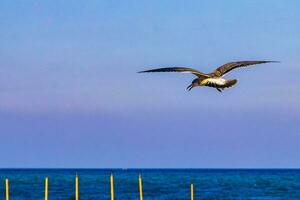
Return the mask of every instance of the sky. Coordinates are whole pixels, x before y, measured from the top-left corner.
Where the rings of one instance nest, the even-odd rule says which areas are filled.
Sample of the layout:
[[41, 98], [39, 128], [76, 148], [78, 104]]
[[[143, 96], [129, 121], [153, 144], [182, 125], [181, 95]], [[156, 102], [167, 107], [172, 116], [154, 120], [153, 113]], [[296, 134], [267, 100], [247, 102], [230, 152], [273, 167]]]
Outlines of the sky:
[[[91, 168], [300, 168], [300, 134], [300, 65], [300, 23], [299, 0], [249, 0], [239, 1], [235, 0], [221, 1], [213, 0], [193, 1], [185, 0], [121, 1], [109, 0], [73, 1], [47, 0], [43, 1], [23, 0], [17, 1], [1, 0], [0, 8], [0, 167]], [[232, 71], [226, 77], [240, 80], [236, 86], [221, 93], [211, 88], [195, 88], [189, 93], [185, 89], [195, 77], [189, 74], [166, 73], [140, 74], [135, 72], [158, 67], [179, 66], [191, 67], [206, 73], [227, 62], [239, 60], [275, 60], [280, 62]]]

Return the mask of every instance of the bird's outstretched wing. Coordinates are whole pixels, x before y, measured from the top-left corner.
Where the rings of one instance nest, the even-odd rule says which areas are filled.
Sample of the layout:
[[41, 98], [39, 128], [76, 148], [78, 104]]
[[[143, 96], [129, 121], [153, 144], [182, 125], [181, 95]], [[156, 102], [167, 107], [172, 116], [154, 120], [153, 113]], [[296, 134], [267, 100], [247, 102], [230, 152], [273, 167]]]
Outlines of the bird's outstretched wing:
[[279, 61], [238, 61], [236, 62], [230, 62], [223, 65], [215, 70], [212, 74], [219, 77], [222, 76], [227, 73], [234, 69], [241, 67], [244, 67], [252, 65], [267, 63], [277, 62]]
[[140, 73], [157, 72], [174, 72], [187, 73], [191, 73], [199, 77], [200, 78], [207, 78], [211, 76], [208, 75], [193, 69], [184, 67], [169, 67], [167, 68], [160, 68], [154, 69], [143, 71], [137, 72]]

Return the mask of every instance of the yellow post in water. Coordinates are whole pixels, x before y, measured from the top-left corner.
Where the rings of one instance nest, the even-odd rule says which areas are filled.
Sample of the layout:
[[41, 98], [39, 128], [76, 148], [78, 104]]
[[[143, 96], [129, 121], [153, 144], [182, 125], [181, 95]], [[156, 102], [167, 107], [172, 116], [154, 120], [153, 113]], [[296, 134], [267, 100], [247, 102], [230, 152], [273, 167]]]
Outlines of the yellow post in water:
[[9, 200], [9, 181], [7, 177], [5, 183], [6, 181], [6, 200]]
[[45, 180], [45, 200], [48, 200], [48, 177], [46, 177]]
[[79, 194], [78, 181], [79, 183], [78, 179], [78, 175], [76, 173], [75, 182], [75, 199], [78, 200], [79, 200]]
[[143, 196], [142, 183], [142, 178], [140, 174], [139, 177], [139, 188], [140, 196], [140, 200], [143, 200]]
[[194, 186], [195, 185], [191, 184], [191, 200], [194, 200]]
[[113, 176], [111, 173], [110, 179], [111, 193], [111, 200], [114, 200], [114, 183]]

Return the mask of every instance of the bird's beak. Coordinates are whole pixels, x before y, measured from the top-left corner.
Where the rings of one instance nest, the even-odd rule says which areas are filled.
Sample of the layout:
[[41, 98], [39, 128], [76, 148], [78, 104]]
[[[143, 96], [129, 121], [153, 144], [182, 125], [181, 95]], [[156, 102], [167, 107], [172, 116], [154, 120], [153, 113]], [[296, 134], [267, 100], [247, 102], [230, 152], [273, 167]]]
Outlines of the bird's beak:
[[187, 89], [189, 91], [194, 87], [192, 83], [191, 85], [188, 86]]

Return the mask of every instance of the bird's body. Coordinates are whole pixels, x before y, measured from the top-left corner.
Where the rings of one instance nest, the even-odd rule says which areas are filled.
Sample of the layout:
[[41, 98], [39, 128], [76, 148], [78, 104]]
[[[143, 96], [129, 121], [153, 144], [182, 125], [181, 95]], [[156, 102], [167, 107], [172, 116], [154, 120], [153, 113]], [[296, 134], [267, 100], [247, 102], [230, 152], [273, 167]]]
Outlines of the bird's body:
[[189, 85], [187, 89], [190, 90], [194, 87], [197, 86], [205, 86], [215, 88], [219, 91], [221, 92], [226, 88], [228, 88], [234, 86], [237, 82], [237, 80], [236, 79], [232, 80], [227, 80], [221, 77], [211, 77], [209, 78], [203, 78], [205, 79], [198, 78], [194, 79], [194, 80], [191, 85]]
[[221, 87], [226, 87], [227, 80], [226, 80], [222, 78], [216, 77], [218, 78], [207, 78], [202, 80], [198, 80], [200, 81], [200, 84], [198, 85], [203, 86], [213, 86], [223, 88]]
[[204, 86], [211, 87], [219, 89], [222, 89], [231, 87], [237, 83], [237, 80], [236, 79], [232, 80], [227, 80], [222, 78], [216, 77], [212, 78], [208, 78], [201, 80], [199, 80], [199, 86]]
[[223, 76], [230, 71], [236, 68], [249, 66], [251, 65], [267, 63], [274, 62], [278, 62], [276, 61], [239, 61], [237, 62], [233, 62], [227, 63], [218, 68], [214, 71], [212, 73], [206, 74], [190, 68], [182, 67], [173, 67], [161, 68], [143, 71], [142, 71], [138, 73], [155, 72], [176, 72], [187, 73], [191, 73], [197, 76], [199, 78], [193, 79], [192, 84], [187, 87], [187, 90], [191, 90], [194, 87], [200, 86], [204, 86], [216, 88], [221, 93], [223, 89], [228, 88], [233, 86], [237, 83], [237, 79], [229, 80], [224, 79]]

